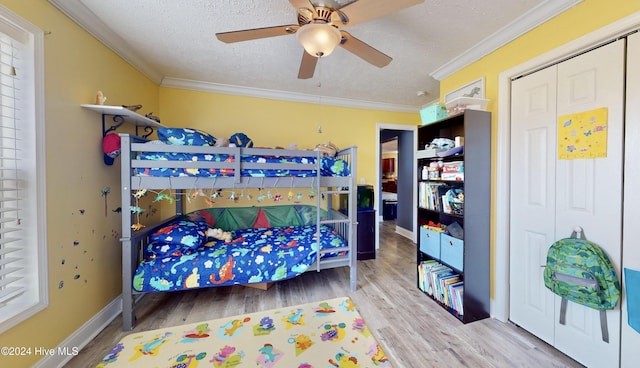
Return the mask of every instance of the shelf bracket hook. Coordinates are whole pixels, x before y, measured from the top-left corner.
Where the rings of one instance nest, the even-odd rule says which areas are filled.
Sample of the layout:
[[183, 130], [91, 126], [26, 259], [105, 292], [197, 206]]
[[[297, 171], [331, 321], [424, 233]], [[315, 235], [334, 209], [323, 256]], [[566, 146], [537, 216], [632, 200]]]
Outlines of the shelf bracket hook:
[[107, 135], [109, 133], [116, 130], [118, 128], [125, 123], [125, 119], [123, 116], [119, 115], [111, 115], [113, 120], [114, 124], [108, 128], [106, 127], [107, 125], [106, 118], [107, 114], [102, 114], [102, 125], [103, 137]]

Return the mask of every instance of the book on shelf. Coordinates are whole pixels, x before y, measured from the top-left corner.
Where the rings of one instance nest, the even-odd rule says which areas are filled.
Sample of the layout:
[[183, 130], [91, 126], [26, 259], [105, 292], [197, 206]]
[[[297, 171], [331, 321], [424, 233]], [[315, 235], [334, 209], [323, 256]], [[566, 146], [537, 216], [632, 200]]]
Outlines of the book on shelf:
[[450, 293], [453, 303], [453, 307], [456, 312], [460, 315], [464, 315], [463, 302], [463, 298], [464, 282], [460, 281], [460, 282], [449, 285]]
[[455, 310], [462, 315], [461, 311], [462, 309], [462, 300], [459, 296], [459, 291], [463, 288], [464, 282], [459, 279], [458, 281], [447, 284], [447, 293], [449, 297], [450, 302], [449, 306]]
[[424, 260], [418, 266], [418, 274], [419, 278], [418, 282], [420, 290], [426, 293], [439, 302], [449, 308], [455, 310], [457, 314], [462, 316], [464, 314], [463, 303], [463, 298], [464, 282], [459, 274], [455, 272], [449, 267], [442, 264], [435, 260]]
[[439, 301], [448, 307], [451, 307], [451, 298], [449, 292], [448, 285], [453, 283], [460, 282], [460, 277], [456, 273], [451, 275], [443, 276], [438, 280], [440, 288], [439, 289], [440, 294], [439, 295]]
[[418, 202], [420, 207], [436, 211], [442, 211], [442, 207], [441, 198], [438, 188], [444, 185], [444, 183], [432, 182], [420, 182], [419, 185], [418, 198]]
[[419, 271], [420, 281], [420, 289], [430, 295], [433, 295], [433, 289], [431, 279], [431, 272], [442, 269], [447, 266], [445, 266], [434, 260], [428, 260], [420, 263], [418, 267]]
[[420, 280], [421, 290], [432, 296], [434, 292], [433, 283], [431, 277], [431, 273], [445, 268], [447, 267], [438, 262], [434, 260], [423, 261], [419, 266]]
[[454, 271], [448, 267], [443, 265], [441, 268], [431, 269], [430, 276], [431, 288], [433, 292], [431, 295], [437, 300], [440, 301], [443, 295], [442, 286], [439, 279], [453, 275], [455, 275]]

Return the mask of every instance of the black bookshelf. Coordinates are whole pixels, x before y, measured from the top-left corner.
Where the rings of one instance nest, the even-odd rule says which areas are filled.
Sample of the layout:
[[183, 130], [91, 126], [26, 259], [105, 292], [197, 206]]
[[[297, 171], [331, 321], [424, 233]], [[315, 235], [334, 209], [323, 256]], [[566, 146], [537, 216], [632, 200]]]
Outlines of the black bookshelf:
[[[468, 110], [461, 113], [418, 128], [419, 151], [417, 155], [418, 183], [418, 195], [417, 216], [420, 233], [417, 250], [417, 286], [432, 300], [443, 307], [464, 324], [489, 317], [490, 299], [490, 248], [491, 148], [491, 113], [483, 111]], [[439, 188], [437, 184], [443, 184], [442, 189], [457, 188], [464, 192], [463, 213], [447, 213], [437, 201], [438, 195], [435, 191], [429, 208], [425, 208], [424, 203], [425, 188]], [[464, 178], [454, 181], [423, 178], [422, 169], [434, 161], [441, 161], [445, 164], [452, 162], [463, 162]], [[462, 154], [445, 157], [433, 157], [423, 149], [435, 138], [448, 138], [454, 140], [455, 137], [464, 137], [464, 150]], [[446, 296], [442, 292], [428, 294], [428, 285], [433, 286], [436, 282], [426, 283], [419, 269], [424, 261], [434, 270], [433, 275], [441, 277], [438, 283], [450, 288], [450, 295]], [[450, 225], [456, 222], [461, 226], [463, 238], [461, 239], [429, 232], [422, 227], [430, 222]], [[452, 273], [434, 266], [435, 262], [450, 269]], [[456, 298], [460, 287], [464, 290], [461, 297]]]

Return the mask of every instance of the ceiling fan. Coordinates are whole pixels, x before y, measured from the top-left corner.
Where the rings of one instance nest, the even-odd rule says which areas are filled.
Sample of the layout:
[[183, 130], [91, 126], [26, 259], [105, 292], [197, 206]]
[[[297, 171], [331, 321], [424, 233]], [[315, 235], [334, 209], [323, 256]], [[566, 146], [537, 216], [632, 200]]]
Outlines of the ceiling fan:
[[298, 13], [298, 24], [285, 25], [219, 33], [215, 34], [219, 40], [226, 43], [231, 43], [286, 35], [295, 34], [298, 40], [305, 49], [298, 74], [298, 79], [307, 79], [312, 77], [315, 71], [318, 58], [328, 56], [338, 45], [373, 65], [383, 67], [389, 64], [392, 58], [354, 37], [349, 33], [340, 29], [346, 27], [365, 22], [424, 2], [424, 0], [359, 0], [338, 8], [328, 5], [320, 0], [317, 5], [308, 0], [288, 0]]

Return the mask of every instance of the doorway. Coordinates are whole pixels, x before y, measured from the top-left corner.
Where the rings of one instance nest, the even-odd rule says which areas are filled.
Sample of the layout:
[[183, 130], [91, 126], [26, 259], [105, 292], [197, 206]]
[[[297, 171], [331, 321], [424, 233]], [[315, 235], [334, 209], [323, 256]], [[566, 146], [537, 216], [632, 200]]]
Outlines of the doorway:
[[[398, 143], [399, 139], [395, 132], [390, 130], [385, 130], [381, 132], [382, 171], [382, 183], [380, 200], [381, 204], [381, 213], [382, 221], [395, 224], [397, 219], [398, 165]], [[393, 134], [392, 139], [385, 139], [389, 133]]]
[[380, 224], [383, 219], [383, 181], [384, 177], [383, 170], [383, 142], [388, 142], [397, 138], [397, 151], [395, 155], [394, 165], [396, 193], [396, 223], [395, 232], [415, 242], [417, 241], [416, 228], [415, 202], [417, 174], [415, 153], [417, 149], [417, 125], [399, 125], [378, 123], [376, 133], [376, 160], [377, 164], [376, 173], [377, 183], [375, 207], [378, 218], [376, 222], [376, 248], [379, 249], [380, 229]]

